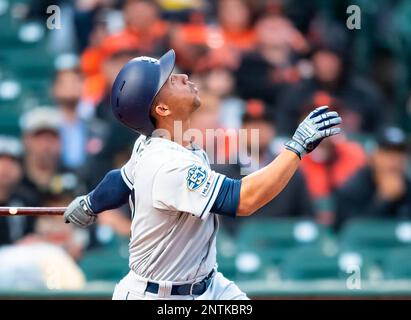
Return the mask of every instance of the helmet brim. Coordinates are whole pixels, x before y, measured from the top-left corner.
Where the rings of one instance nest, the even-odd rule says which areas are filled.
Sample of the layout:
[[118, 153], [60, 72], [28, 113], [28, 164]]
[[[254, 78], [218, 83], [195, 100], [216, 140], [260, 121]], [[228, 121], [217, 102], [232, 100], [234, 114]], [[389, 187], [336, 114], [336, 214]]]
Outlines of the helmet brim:
[[159, 85], [157, 90], [157, 94], [158, 93], [170, 76], [174, 70], [176, 57], [175, 52], [172, 48], [159, 59], [160, 69], [160, 74]]

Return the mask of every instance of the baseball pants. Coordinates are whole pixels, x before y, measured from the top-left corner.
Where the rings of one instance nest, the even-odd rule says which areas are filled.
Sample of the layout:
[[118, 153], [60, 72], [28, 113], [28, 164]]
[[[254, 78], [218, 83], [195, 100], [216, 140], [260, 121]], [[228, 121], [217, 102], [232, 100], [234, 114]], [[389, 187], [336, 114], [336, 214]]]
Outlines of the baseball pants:
[[249, 300], [245, 293], [240, 290], [235, 283], [225, 278], [222, 273], [218, 272], [214, 275], [212, 280], [207, 290], [203, 294], [198, 296], [192, 295], [170, 295], [171, 288], [171, 284], [167, 285], [167, 282], [161, 283], [160, 284], [159, 294], [155, 294], [145, 291], [147, 280], [139, 277], [131, 270], [115, 287], [112, 299], [115, 300]]

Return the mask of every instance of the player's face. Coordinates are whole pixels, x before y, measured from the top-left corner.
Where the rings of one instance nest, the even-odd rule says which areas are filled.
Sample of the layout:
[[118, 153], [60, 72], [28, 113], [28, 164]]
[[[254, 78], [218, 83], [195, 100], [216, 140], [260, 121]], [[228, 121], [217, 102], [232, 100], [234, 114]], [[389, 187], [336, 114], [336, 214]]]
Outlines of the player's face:
[[187, 75], [183, 74], [172, 74], [164, 85], [159, 94], [159, 100], [165, 104], [170, 107], [174, 119], [179, 120], [184, 120], [188, 118], [191, 114], [194, 111], [201, 105], [201, 101], [198, 94], [198, 90], [194, 83], [189, 80]]

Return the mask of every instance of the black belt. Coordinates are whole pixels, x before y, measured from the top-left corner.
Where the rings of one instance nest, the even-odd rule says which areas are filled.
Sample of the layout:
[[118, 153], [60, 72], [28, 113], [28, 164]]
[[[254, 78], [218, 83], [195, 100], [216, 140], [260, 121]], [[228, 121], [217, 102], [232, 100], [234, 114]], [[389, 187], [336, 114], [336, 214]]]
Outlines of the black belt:
[[[171, 291], [171, 295], [200, 295], [204, 293], [207, 289], [211, 281], [215, 271], [214, 272], [214, 268], [204, 279], [198, 282], [190, 284], [173, 285]], [[147, 286], [145, 291], [151, 293], [158, 294], [159, 288], [159, 283], [149, 282], [148, 281]]]

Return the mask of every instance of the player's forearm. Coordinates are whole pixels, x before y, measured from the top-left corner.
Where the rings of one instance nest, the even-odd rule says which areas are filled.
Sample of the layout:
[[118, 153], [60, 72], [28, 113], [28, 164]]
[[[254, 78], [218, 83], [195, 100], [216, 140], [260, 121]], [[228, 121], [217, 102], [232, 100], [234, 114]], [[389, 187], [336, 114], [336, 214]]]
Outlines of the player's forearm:
[[123, 179], [121, 175], [120, 169], [116, 169], [108, 172], [101, 182], [97, 185], [95, 189], [89, 193], [89, 203], [91, 208], [94, 213], [99, 213], [108, 210], [114, 209], [119, 207], [127, 203], [131, 191], [126, 184]]
[[312, 151], [323, 139], [340, 133], [341, 129], [335, 126], [339, 125], [342, 120], [336, 111], [328, 112], [328, 106], [323, 106], [315, 109], [301, 122], [293, 136], [285, 145], [287, 150], [283, 151], [271, 164], [246, 177], [242, 180], [242, 184], [240, 192], [240, 198], [237, 215], [249, 215], [270, 201], [283, 190], [298, 167], [299, 161], [304, 155]]
[[250, 215], [273, 199], [282, 191], [296, 171], [298, 167], [300, 160], [298, 156], [295, 153], [285, 149], [282, 153], [267, 166], [247, 176], [242, 179], [240, 194], [240, 199], [237, 214], [239, 216], [246, 216]]
[[85, 228], [96, 222], [97, 214], [107, 210], [117, 208], [126, 203], [131, 190], [128, 188], [121, 175], [120, 169], [109, 171], [96, 188], [87, 195], [76, 197], [68, 206], [64, 214], [65, 222], [68, 223], [73, 223], [78, 226]]

